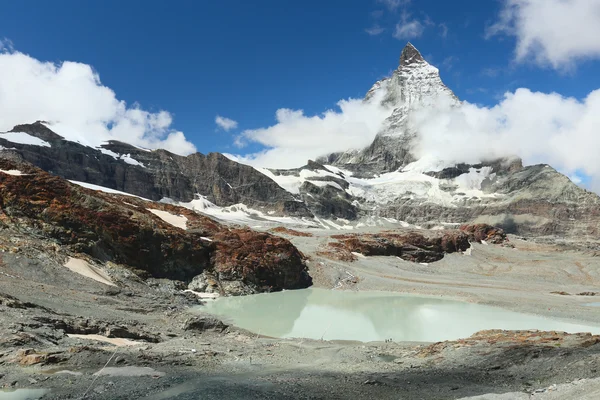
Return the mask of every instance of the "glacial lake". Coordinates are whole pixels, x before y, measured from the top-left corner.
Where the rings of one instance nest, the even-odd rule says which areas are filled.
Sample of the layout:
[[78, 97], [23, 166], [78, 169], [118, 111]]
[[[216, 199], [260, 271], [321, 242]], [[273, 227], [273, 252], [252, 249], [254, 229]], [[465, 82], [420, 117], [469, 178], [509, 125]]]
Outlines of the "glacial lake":
[[354, 292], [319, 289], [315, 288], [247, 296], [218, 298], [199, 307], [198, 311], [212, 314], [236, 326], [261, 335], [279, 338], [304, 338], [330, 340], [381, 341], [388, 339], [395, 341], [435, 342], [469, 337], [475, 332], [488, 329], [521, 330], [535, 329], [553, 331], [600, 333], [600, 326], [572, 323], [533, 315], [523, 314], [499, 308], [431, 297], [412, 296], [386, 292]]

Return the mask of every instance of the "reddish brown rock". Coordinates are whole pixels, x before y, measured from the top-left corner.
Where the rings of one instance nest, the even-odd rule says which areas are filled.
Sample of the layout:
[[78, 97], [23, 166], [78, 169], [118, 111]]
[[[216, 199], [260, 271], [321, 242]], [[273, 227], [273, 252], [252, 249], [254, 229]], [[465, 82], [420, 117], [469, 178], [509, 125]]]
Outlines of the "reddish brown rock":
[[302, 232], [280, 226], [281, 227], [276, 227], [269, 230], [271, 232], [276, 233], [280, 233], [292, 236], [303, 237], [313, 237], [313, 234], [306, 232]]
[[[143, 277], [167, 278], [188, 281], [205, 271], [214, 271], [219, 279], [239, 281], [252, 287], [251, 292], [308, 287], [311, 283], [302, 255], [287, 239], [246, 229], [231, 230], [209, 218], [182, 207], [143, 200], [135, 197], [103, 193], [78, 186], [31, 166], [0, 159], [0, 170], [18, 170], [26, 175], [17, 176], [0, 173], [0, 224], [13, 224], [29, 230], [32, 234], [50, 237], [74, 253], [84, 253], [103, 261], [113, 261], [127, 266]], [[186, 230], [170, 225], [147, 209], [160, 210], [187, 217]]]
[[479, 243], [483, 241], [494, 244], [502, 244], [508, 240], [504, 231], [500, 228], [494, 227], [487, 224], [473, 224], [469, 225], [462, 225], [459, 229], [469, 235], [469, 240]]
[[36, 352], [35, 350], [31, 349], [22, 349], [17, 352], [16, 356], [12, 361], [19, 364], [22, 366], [29, 366], [39, 364], [54, 364], [64, 360], [59, 354], [57, 354]]
[[343, 243], [337, 242], [330, 242], [325, 246], [321, 246], [316, 253], [318, 255], [329, 259], [347, 262], [351, 262], [355, 261], [359, 258], [352, 253], [349, 249], [347, 249]]
[[497, 345], [501, 347], [515, 348], [515, 346], [562, 347], [562, 348], [575, 347], [585, 348], [600, 343], [600, 336], [587, 333], [575, 333], [573, 334], [557, 331], [519, 330], [510, 331], [502, 330], [485, 330], [474, 333], [471, 337], [454, 341], [449, 341], [439, 342], [421, 347], [416, 356], [423, 357], [427, 357], [438, 354], [446, 350], [454, 351], [462, 347], [485, 346], [490, 349], [490, 345]]
[[334, 235], [330, 237], [338, 240], [339, 244], [332, 243], [328, 244], [340, 253], [339, 246], [351, 253], [356, 252], [368, 256], [396, 256], [408, 261], [424, 263], [434, 262], [442, 259], [445, 253], [450, 253], [467, 250], [470, 246], [467, 234], [460, 231], [446, 231], [439, 235], [428, 237], [416, 232], [401, 234], [390, 232], [385, 232], [374, 234], [354, 234]]
[[222, 230], [214, 236], [217, 251], [213, 252], [212, 259], [215, 272], [220, 280], [232, 281], [240, 280], [247, 284], [257, 287], [259, 291], [273, 291], [285, 289], [296, 289], [310, 286], [312, 282], [305, 268], [300, 268], [303, 264], [304, 255], [286, 239], [263, 232], [256, 232], [249, 229]]

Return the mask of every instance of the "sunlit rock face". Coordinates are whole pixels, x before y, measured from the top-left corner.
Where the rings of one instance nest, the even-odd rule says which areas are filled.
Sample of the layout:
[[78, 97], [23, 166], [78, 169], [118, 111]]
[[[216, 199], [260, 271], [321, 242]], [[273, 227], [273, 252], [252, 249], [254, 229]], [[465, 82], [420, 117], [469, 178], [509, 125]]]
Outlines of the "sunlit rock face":
[[71, 254], [84, 254], [101, 262], [113, 262], [125, 266], [142, 278], [165, 278], [189, 282], [197, 275], [208, 273], [215, 277], [215, 284], [221, 295], [234, 295], [310, 287], [312, 282], [302, 255], [288, 240], [265, 232], [257, 232], [247, 228], [230, 229], [208, 217], [183, 207], [148, 200], [128, 195], [107, 193], [86, 188], [27, 164], [0, 159], [0, 226], [7, 229], [18, 229], [41, 241], [50, 240], [61, 246], [61, 250]]
[[114, 140], [94, 147], [82, 145], [64, 132], [55, 132], [52, 125], [42, 122], [17, 126], [8, 133], [0, 133], [0, 157], [27, 162], [61, 177], [118, 190], [154, 200], [162, 200], [239, 224], [262, 226], [270, 222], [299, 224], [326, 229], [353, 229], [365, 226], [399, 226], [420, 229], [453, 229], [465, 224], [489, 224], [519, 235], [576, 242], [590, 248], [600, 249], [600, 197], [576, 185], [549, 165], [523, 165], [520, 159], [513, 157], [465, 162], [461, 160], [444, 160], [444, 154], [420, 154], [418, 145], [423, 129], [415, 123], [416, 115], [441, 105], [451, 109], [462, 104], [441, 79], [438, 69], [428, 63], [410, 42], [401, 52], [398, 65], [390, 76], [375, 83], [365, 96], [365, 101], [378, 101], [390, 111], [383, 127], [368, 147], [324, 156], [299, 168], [286, 170], [272, 170], [239, 164], [218, 153], [205, 155], [198, 153], [183, 157], [161, 150], [151, 151]]

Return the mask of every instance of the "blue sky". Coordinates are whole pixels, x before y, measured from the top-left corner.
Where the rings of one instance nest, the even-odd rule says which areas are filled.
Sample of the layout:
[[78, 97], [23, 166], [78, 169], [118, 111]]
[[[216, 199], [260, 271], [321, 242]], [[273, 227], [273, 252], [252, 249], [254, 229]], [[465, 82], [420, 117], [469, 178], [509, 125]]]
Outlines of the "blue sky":
[[[600, 65], [597, 48], [579, 51], [576, 64], [560, 60], [558, 65], [536, 61], [533, 55], [515, 61], [517, 34], [505, 32], [485, 37], [509, 3], [537, 3], [541, 0], [464, 1], [355, 0], [302, 1], [258, 0], [253, 2], [238, 0], [206, 1], [85, 1], [65, 0], [50, 2], [26, 0], [4, 3], [0, 17], [0, 36], [16, 50], [41, 61], [74, 61], [90, 65], [98, 72], [103, 85], [113, 89], [117, 98], [152, 112], [167, 110], [173, 117], [171, 128], [182, 131], [200, 152], [241, 152], [233, 145], [236, 135], [245, 130], [275, 125], [275, 111], [281, 108], [302, 109], [306, 115], [318, 114], [335, 107], [340, 99], [361, 98], [375, 81], [387, 75], [394, 69], [403, 46], [410, 40], [430, 62], [439, 68], [443, 80], [461, 99], [484, 106], [496, 105], [504, 92], [523, 87], [546, 93], [555, 92], [582, 100], [590, 91], [600, 88]], [[215, 121], [217, 114], [238, 121], [237, 128], [226, 131], [217, 128]], [[264, 145], [250, 142], [242, 152], [259, 151]], [[415, 21], [417, 30], [408, 29]]]

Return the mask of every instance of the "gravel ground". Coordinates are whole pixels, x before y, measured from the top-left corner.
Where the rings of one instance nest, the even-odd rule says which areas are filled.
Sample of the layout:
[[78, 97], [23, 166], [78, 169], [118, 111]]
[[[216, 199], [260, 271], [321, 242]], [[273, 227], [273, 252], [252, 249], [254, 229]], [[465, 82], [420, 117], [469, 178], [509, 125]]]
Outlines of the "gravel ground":
[[[367, 343], [277, 339], [262, 337], [225, 325], [207, 316], [190, 311], [199, 304], [197, 298], [178, 293], [170, 281], [143, 282], [115, 266], [101, 266], [119, 287], [109, 286], [76, 274], [63, 267], [64, 257], [37, 249], [33, 243], [25, 250], [3, 253], [0, 268], [0, 387], [10, 390], [28, 388], [49, 390], [42, 399], [167, 399], [214, 399], [233, 398], [256, 399], [333, 399], [337, 398], [452, 399], [470, 398], [483, 399], [593, 399], [600, 393], [600, 338], [595, 336], [550, 334], [522, 332], [512, 333], [488, 332], [472, 339], [436, 344], [410, 343]], [[317, 249], [329, 240], [330, 232], [313, 230], [313, 237], [289, 237], [310, 259], [309, 264], [316, 287], [340, 287], [347, 290], [380, 290], [441, 296], [573, 321], [600, 324], [599, 309], [583, 305], [595, 299], [575, 294], [598, 291], [600, 261], [591, 254], [510, 238], [515, 249], [491, 245], [474, 245], [471, 257], [456, 253], [428, 266], [385, 257], [361, 258], [349, 264], [316, 256]], [[122, 346], [79, 335], [113, 336]], [[346, 279], [349, 273], [358, 278], [355, 283]], [[551, 294], [560, 290], [574, 295]], [[0, 399], [9, 395], [0, 391]]]

